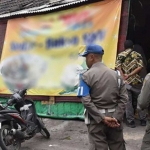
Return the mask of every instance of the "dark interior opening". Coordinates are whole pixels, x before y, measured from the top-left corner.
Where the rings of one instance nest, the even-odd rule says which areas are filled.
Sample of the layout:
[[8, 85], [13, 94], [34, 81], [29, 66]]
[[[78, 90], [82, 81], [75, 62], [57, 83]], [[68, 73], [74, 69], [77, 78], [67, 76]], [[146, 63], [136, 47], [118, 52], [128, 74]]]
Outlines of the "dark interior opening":
[[149, 74], [150, 70], [150, 0], [130, 0], [129, 20], [128, 26], [127, 37], [128, 40], [132, 40], [134, 43], [135, 44], [140, 44], [138, 45], [142, 46], [147, 62], [147, 71]]

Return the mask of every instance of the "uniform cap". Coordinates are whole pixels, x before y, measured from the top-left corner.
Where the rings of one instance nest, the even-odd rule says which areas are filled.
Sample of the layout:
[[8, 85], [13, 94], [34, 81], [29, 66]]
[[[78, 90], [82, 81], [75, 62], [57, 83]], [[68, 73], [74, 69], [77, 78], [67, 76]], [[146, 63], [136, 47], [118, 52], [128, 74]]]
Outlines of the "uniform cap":
[[103, 55], [104, 53], [104, 51], [102, 47], [98, 45], [89, 45], [85, 46], [87, 45], [82, 45], [81, 47], [80, 45], [79, 56], [86, 57], [89, 53], [93, 53]]

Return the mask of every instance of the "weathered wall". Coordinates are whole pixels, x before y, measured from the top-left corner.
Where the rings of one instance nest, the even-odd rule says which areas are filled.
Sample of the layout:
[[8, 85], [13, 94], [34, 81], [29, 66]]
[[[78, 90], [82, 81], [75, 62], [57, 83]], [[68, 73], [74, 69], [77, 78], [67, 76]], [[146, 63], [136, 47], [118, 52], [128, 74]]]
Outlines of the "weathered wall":
[[0, 57], [1, 55], [4, 42], [5, 35], [7, 23], [7, 21], [3, 20], [4, 21], [0, 21]]
[[124, 48], [124, 42], [126, 39], [128, 27], [128, 22], [129, 10], [128, 12], [129, 8], [129, 2], [130, 1], [126, 0], [122, 2], [122, 7], [121, 16], [120, 27], [119, 32], [118, 47], [118, 52], [121, 52]]

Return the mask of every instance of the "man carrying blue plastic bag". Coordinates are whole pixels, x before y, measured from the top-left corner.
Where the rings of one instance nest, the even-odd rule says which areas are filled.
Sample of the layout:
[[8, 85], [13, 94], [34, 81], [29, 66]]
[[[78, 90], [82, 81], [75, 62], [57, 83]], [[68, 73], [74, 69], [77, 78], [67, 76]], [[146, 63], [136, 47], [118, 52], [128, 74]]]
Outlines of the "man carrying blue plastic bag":
[[[79, 55], [86, 58], [86, 64], [89, 69], [85, 72], [81, 74], [80, 79], [80, 84], [78, 90], [78, 97], [80, 97], [83, 104], [85, 108], [85, 124], [87, 125], [89, 136], [90, 146], [89, 150], [108, 150], [108, 148], [111, 150], [126, 150], [123, 137], [123, 133], [122, 122], [126, 103], [128, 98], [127, 93], [124, 82], [121, 77], [115, 71], [108, 68], [101, 62], [104, 51], [102, 47], [98, 45], [89, 45], [87, 46], [81, 46], [80, 49]], [[118, 81], [121, 81], [119, 85]]]

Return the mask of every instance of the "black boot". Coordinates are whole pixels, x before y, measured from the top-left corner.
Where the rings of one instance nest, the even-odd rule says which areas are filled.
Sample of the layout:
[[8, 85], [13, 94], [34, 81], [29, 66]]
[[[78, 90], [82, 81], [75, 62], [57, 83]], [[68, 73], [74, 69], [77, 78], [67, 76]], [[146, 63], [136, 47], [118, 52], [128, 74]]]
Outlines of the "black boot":
[[130, 121], [132, 122], [127, 122], [127, 126], [133, 128], [137, 127], [136, 126], [134, 121]]
[[146, 121], [144, 120], [140, 120], [141, 124], [141, 126], [146, 126]]

